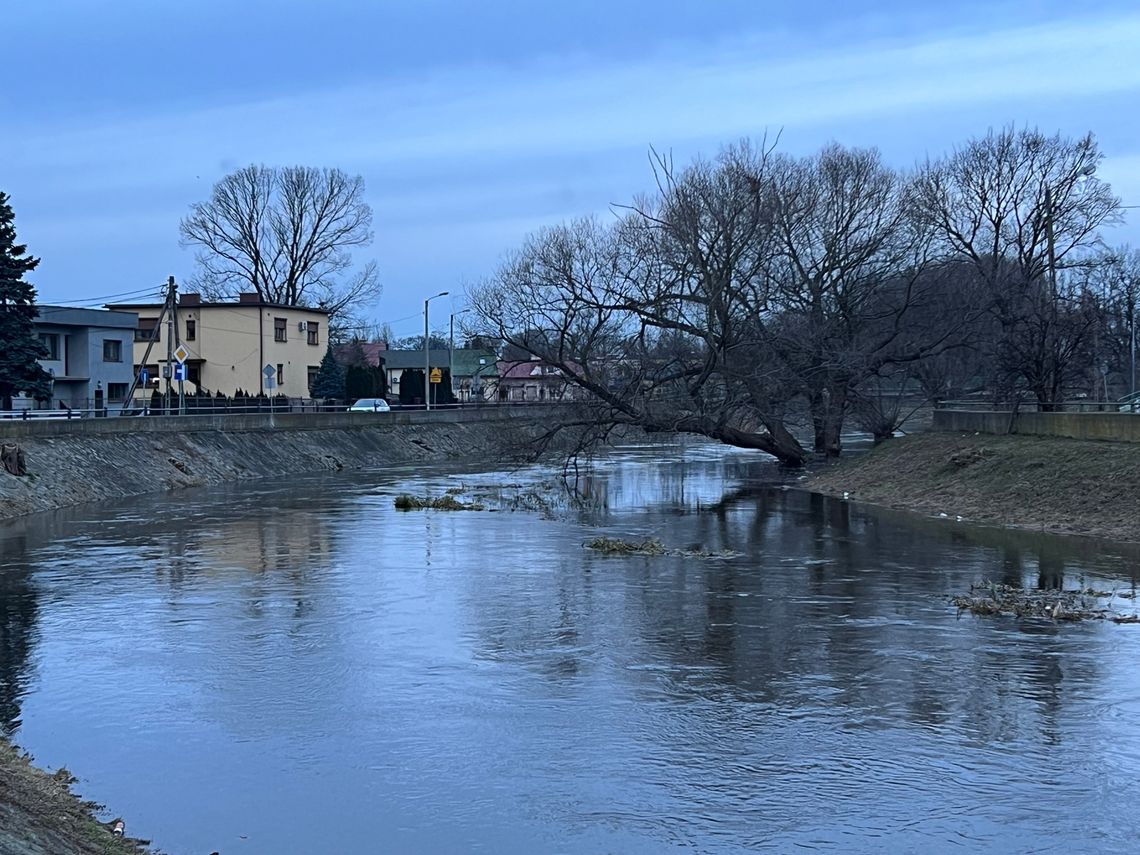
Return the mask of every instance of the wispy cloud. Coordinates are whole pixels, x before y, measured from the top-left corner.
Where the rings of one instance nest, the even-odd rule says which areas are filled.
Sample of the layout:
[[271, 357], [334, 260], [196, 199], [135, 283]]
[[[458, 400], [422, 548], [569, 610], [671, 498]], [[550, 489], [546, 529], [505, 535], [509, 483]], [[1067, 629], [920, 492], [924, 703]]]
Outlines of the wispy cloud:
[[[404, 277], [420, 262], [405, 247], [438, 241], [458, 225], [472, 232], [451, 252], [470, 275], [506, 247], [486, 245], [489, 234], [509, 240], [519, 225], [600, 209], [645, 183], [643, 152], [647, 144], [711, 152], [717, 143], [782, 127], [796, 130], [794, 138], [814, 146], [848, 128], [937, 116], [951, 111], [1032, 123], [1040, 107], [1129, 94], [1128, 104], [1140, 93], [1140, 65], [1133, 56], [1140, 41], [1140, 13], [1128, 12], [1103, 17], [876, 41], [788, 56], [773, 46], [771, 35], [716, 44], [675, 46], [648, 61], [546, 60], [509, 69], [484, 65], [343, 86], [200, 109], [142, 113], [104, 124], [84, 117], [16, 128], [0, 140], [0, 163], [10, 164], [17, 188], [36, 198], [32, 224], [53, 245], [68, 246], [68, 230], [90, 247], [88, 220], [65, 213], [103, 204], [110, 219], [129, 223], [183, 209], [229, 168], [252, 161], [336, 165], [365, 174], [381, 225], [417, 239], [384, 245], [389, 269]], [[1111, 171], [1127, 195], [1135, 194], [1135, 151], [1112, 151]], [[175, 248], [177, 215], [164, 224], [163, 254]], [[910, 149], [914, 160], [931, 148], [925, 138]], [[984, 128], [962, 128], [959, 139]], [[142, 231], [157, 232], [152, 220]]]

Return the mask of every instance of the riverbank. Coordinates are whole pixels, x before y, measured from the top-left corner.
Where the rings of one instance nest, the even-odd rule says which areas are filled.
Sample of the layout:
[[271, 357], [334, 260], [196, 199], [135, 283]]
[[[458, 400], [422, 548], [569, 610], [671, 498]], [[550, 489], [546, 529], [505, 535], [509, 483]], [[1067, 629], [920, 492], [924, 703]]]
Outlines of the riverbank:
[[140, 841], [114, 836], [110, 825], [98, 821], [94, 814], [99, 805], [83, 801], [71, 792], [72, 777], [63, 769], [52, 775], [36, 768], [12, 746], [0, 737], [0, 855], [137, 855], [148, 851]]
[[932, 432], [894, 439], [861, 456], [845, 460], [812, 474], [804, 484], [809, 490], [936, 517], [942, 516], [977, 523], [1133, 542], [1140, 541], [1140, 448], [1138, 444], [1027, 436], [1002, 436]]
[[[100, 426], [109, 430], [66, 432], [67, 423], [44, 426], [62, 428], [58, 432], [3, 440], [19, 443], [26, 459], [28, 474], [21, 478], [0, 471], [0, 520], [36, 512], [151, 493], [255, 478], [284, 477], [312, 471], [350, 469], [453, 459], [486, 460], [491, 464], [524, 456], [538, 431], [539, 415], [506, 417], [492, 411], [482, 417], [456, 421], [433, 420], [421, 422], [385, 416], [383, 422], [317, 417], [295, 424], [257, 420], [198, 423], [167, 419], [172, 424], [156, 430], [157, 420], [107, 420]], [[132, 421], [141, 429], [132, 431], [111, 428], [129, 427]]]

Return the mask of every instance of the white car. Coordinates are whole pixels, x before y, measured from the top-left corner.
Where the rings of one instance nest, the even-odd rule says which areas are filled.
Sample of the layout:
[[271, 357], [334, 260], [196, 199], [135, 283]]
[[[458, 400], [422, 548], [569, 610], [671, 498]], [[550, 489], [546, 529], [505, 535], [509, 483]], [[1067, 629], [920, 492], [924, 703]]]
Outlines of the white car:
[[348, 412], [390, 412], [391, 408], [386, 400], [382, 398], [368, 398], [357, 400], [352, 406], [347, 409]]

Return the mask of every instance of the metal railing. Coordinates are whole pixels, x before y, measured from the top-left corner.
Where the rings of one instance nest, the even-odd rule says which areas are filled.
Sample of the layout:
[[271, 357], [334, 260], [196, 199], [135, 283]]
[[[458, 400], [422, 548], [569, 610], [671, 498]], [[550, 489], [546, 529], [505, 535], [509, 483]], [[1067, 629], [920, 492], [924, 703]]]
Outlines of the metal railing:
[[[235, 399], [187, 396], [181, 406], [176, 398], [172, 398], [169, 405], [149, 397], [137, 398], [130, 402], [112, 401], [97, 407], [94, 400], [83, 401], [83, 406], [65, 405], [53, 409], [35, 408], [23, 408], [0, 412], [0, 420], [64, 420], [102, 418], [140, 418], [152, 416], [210, 416], [299, 413], [342, 413], [349, 409], [353, 401], [305, 399], [301, 398], [241, 398]], [[482, 409], [500, 407], [543, 406], [570, 402], [552, 399], [529, 401], [508, 401], [490, 400], [432, 404], [431, 410]], [[403, 404], [396, 402], [389, 405], [393, 412], [425, 411], [424, 403]]]
[[1044, 404], [1037, 403], [1036, 399], [1015, 401], [995, 401], [991, 399], [974, 399], [937, 401], [933, 403], [934, 409], [997, 412], [1109, 412], [1140, 412], [1140, 392], [1136, 395], [1115, 401], [1084, 399], [1072, 399]]

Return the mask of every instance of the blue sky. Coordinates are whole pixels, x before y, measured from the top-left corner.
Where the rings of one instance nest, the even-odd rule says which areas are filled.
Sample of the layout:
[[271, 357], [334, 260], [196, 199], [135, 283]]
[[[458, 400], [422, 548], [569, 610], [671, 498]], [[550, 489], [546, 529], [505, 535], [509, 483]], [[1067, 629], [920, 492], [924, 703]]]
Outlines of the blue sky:
[[[371, 314], [403, 335], [415, 333], [423, 296], [482, 278], [529, 230], [578, 215], [601, 211], [651, 186], [647, 148], [671, 150], [680, 161], [738, 138], [782, 130], [782, 149], [804, 154], [829, 141], [880, 147], [889, 161], [904, 167], [996, 125], [1026, 123], [1074, 135], [1093, 130], [1107, 156], [1102, 173], [1129, 205], [1140, 205], [1140, 7], [1130, 0], [879, 1], [579, 0], [575, 3], [304, 0], [21, 0], [5, 8], [5, 83], [0, 89], [0, 186], [12, 195], [21, 239], [43, 260], [34, 278], [43, 302], [80, 300], [138, 289], [193, 272], [193, 256], [178, 247], [178, 220], [227, 171], [250, 162], [333, 166], [364, 175], [375, 214], [376, 241], [366, 254], [381, 265], [386, 292]], [[1140, 243], [1140, 209], [1114, 238]], [[446, 301], [436, 311], [446, 324]]]

